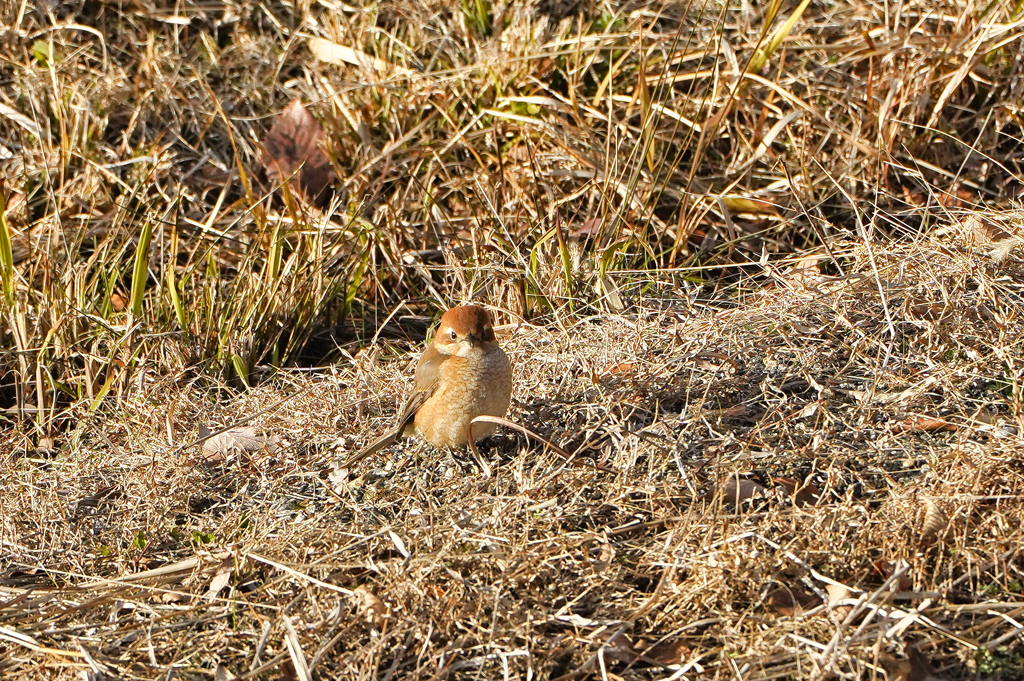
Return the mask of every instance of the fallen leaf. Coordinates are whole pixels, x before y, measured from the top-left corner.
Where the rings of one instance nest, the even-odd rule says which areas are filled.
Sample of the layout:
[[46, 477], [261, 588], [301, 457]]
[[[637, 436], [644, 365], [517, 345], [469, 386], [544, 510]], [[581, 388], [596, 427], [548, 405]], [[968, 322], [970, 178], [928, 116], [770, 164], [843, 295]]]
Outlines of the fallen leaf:
[[387, 615], [387, 606], [363, 584], [354, 590], [353, 594], [357, 596], [360, 600], [359, 612], [370, 624], [377, 628], [382, 626]]
[[673, 641], [668, 641], [657, 644], [645, 653], [644, 658], [648, 658], [660, 664], [667, 666], [682, 664], [684, 660], [688, 658], [692, 652], [690, 648], [680, 639]]
[[798, 413], [798, 418], [809, 418], [813, 416], [817, 413], [819, 409], [819, 405], [818, 401], [807, 403], [807, 405]]
[[714, 416], [725, 419], [736, 419], [745, 417], [751, 412], [750, 408], [745, 404], [741, 404], [730, 407], [714, 410], [710, 410], [707, 412], [708, 416]]
[[350, 64], [373, 70], [382, 73], [392, 70], [401, 75], [410, 76], [416, 74], [412, 70], [399, 66], [346, 46], [318, 37], [311, 37], [308, 42], [309, 50], [321, 61], [337, 65]]
[[879, 664], [886, 673], [886, 678], [895, 681], [907, 681], [910, 671], [910, 661], [905, 659], [900, 659], [888, 654], [883, 654], [879, 656]]
[[909, 665], [906, 681], [942, 681], [940, 678], [935, 676], [933, 668], [928, 658], [913, 645], [907, 645], [906, 649]]
[[603, 225], [603, 221], [599, 218], [585, 220], [579, 227], [570, 227], [569, 236], [570, 240], [582, 240], [599, 234]]
[[634, 363], [630, 362], [619, 362], [610, 364], [600, 371], [591, 371], [591, 381], [596, 384], [607, 384], [616, 382], [616, 379], [621, 379], [634, 375], [636, 367]]
[[437, 599], [443, 598], [448, 592], [441, 584], [430, 583], [423, 586], [426, 594], [432, 598]]
[[850, 604], [839, 605], [839, 603], [852, 597], [852, 593], [847, 586], [840, 584], [833, 584], [829, 583], [825, 587], [828, 597], [827, 605], [831, 608], [839, 621], [843, 621], [852, 609]]
[[963, 222], [963, 236], [969, 247], [979, 249], [985, 246], [991, 247], [987, 253], [988, 257], [998, 264], [1004, 261], [1015, 249], [1024, 245], [1024, 234], [1007, 224], [999, 224], [989, 216], [981, 216], [975, 212], [967, 216]]
[[396, 548], [403, 557], [403, 558], [408, 559], [411, 557], [411, 553], [410, 553], [401, 537], [394, 532], [389, 530], [389, 535]]
[[635, 366], [632, 362], [622, 362], [620, 363], [612, 364], [605, 368], [601, 375], [621, 376], [634, 374]]
[[900, 659], [888, 654], [881, 655], [879, 661], [888, 678], [897, 681], [946, 681], [946, 677], [936, 676], [929, 659], [912, 645], [906, 644], [906, 659]]
[[712, 495], [721, 494], [724, 502], [735, 507], [750, 499], [762, 499], [767, 497], [767, 489], [761, 485], [751, 480], [731, 477], [712, 488]]
[[234, 562], [233, 558], [228, 558], [223, 561], [215, 574], [211, 580], [207, 591], [204, 597], [209, 601], [213, 601], [230, 581], [234, 568]]
[[763, 200], [736, 196], [722, 196], [721, 201], [732, 215], [744, 214], [767, 215], [779, 216], [779, 212], [775, 206], [768, 202]]
[[841, 601], [851, 597], [851, 591], [844, 585], [840, 584], [828, 583], [825, 588], [828, 595], [828, 606], [833, 607]]
[[[799, 334], [810, 335], [818, 333], [824, 327], [808, 325], [798, 320], [789, 321], [791, 327]], [[817, 403], [810, 403], [813, 404]]]
[[88, 513], [90, 509], [94, 509], [99, 507], [101, 503], [118, 499], [124, 496], [123, 490], [119, 487], [115, 485], [101, 487], [93, 494], [83, 498], [76, 503], [76, 512], [74, 517], [79, 518], [83, 515]]
[[796, 505], [800, 506], [817, 504], [820, 499], [821, 494], [820, 489], [814, 485], [807, 482], [802, 483], [794, 478], [774, 478], [774, 482], [786, 492], [793, 500]]
[[229, 670], [221, 663], [219, 663], [216, 668], [215, 673], [215, 681], [232, 681], [238, 677]]
[[[275, 453], [280, 450], [279, 438], [275, 437], [267, 438], [257, 435], [254, 429], [250, 427], [232, 428], [207, 439], [203, 444], [203, 450], [209, 455], [208, 459], [225, 459], [233, 453], [264, 451], [271, 453]], [[205, 437], [210, 431], [204, 426], [200, 426], [200, 437]]]
[[972, 417], [974, 420], [986, 425], [995, 425], [999, 422], [995, 413], [985, 405], [981, 405]]
[[190, 603], [192, 599], [191, 595], [179, 592], [165, 592], [159, 596], [160, 602], [167, 604], [186, 604]]
[[801, 614], [804, 610], [816, 605], [821, 601], [816, 596], [800, 586], [790, 587], [782, 586], [768, 593], [767, 601], [768, 607], [778, 614], [787, 617]]
[[894, 428], [894, 432], [931, 432], [954, 431], [958, 430], [958, 426], [942, 419], [938, 418], [923, 416], [911, 417], [902, 422], [896, 424]]
[[263, 148], [260, 159], [269, 180], [279, 185], [288, 181], [298, 195], [304, 200], [314, 203], [318, 202], [334, 179], [334, 171], [329, 159], [320, 146], [324, 130], [296, 97], [278, 117], [263, 142]]
[[934, 543], [940, 536], [944, 534], [949, 522], [948, 518], [944, 511], [932, 500], [928, 498], [923, 498], [924, 514], [924, 518], [922, 524], [920, 541], [922, 546], [926, 547]]
[[283, 615], [281, 620], [285, 628], [285, 634], [284, 639], [296, 679], [299, 681], [312, 681], [312, 676], [302, 648], [301, 642], [289, 616]]
[[827, 256], [817, 253], [810, 253], [800, 258], [790, 269], [788, 273], [788, 278], [795, 283], [804, 284], [808, 284], [812, 282], [821, 280], [823, 278], [819, 267], [819, 263], [825, 260]]
[[279, 677], [282, 681], [299, 681], [293, 662], [289, 659], [284, 659], [278, 667]]
[[638, 654], [629, 636], [620, 629], [611, 634], [603, 644], [604, 654], [607, 660], [624, 663], [631, 663], [636, 659]]
[[[876, 571], [881, 575], [883, 579], [887, 579], [894, 573], [895, 569], [893, 565], [888, 561], [884, 559], [878, 559], [872, 564]], [[897, 581], [897, 591], [911, 591], [913, 588], [913, 580], [906, 572], [901, 575]]]
[[618, 287], [610, 277], [605, 276], [599, 278], [595, 283], [595, 292], [602, 296], [604, 300], [612, 311], [617, 314], [624, 312], [626, 307], [619, 292]]
[[339, 463], [335, 463], [328, 474], [328, 479], [331, 484], [333, 489], [339, 494], [345, 491], [348, 487], [348, 477], [350, 472], [349, 468], [343, 466]]
[[609, 543], [602, 543], [597, 558], [593, 563], [594, 570], [598, 573], [602, 572], [610, 566], [615, 556], [615, 551]]
[[119, 294], [115, 292], [110, 295], [110, 301], [112, 307], [115, 312], [121, 312], [125, 309], [126, 305], [126, 301], [124, 297]]
[[913, 302], [908, 309], [912, 316], [922, 320], [935, 322], [943, 320], [952, 310], [947, 304], [939, 302]]

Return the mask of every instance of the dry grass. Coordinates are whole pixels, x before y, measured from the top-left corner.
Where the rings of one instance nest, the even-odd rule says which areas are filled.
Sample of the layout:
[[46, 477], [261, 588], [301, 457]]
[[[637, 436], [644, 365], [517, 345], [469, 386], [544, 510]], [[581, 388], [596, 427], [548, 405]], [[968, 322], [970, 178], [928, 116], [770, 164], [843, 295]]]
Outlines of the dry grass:
[[[1015, 3], [810, 3], [791, 26], [795, 6], [397, 0], [385, 3], [16, 3], [0, 6], [0, 139], [7, 203], [0, 229], [0, 675], [14, 678], [682, 678], [1024, 678], [1022, 560], [1022, 235], [1013, 203], [1021, 178], [1024, 19]], [[405, 360], [440, 307], [475, 298], [496, 307], [518, 375], [512, 418], [583, 457], [574, 465], [515, 434], [498, 435], [486, 450], [490, 478], [471, 462], [409, 442], [346, 472], [331, 465], [384, 429], [408, 384]], [[259, 166], [259, 145], [277, 112], [298, 95], [322, 122], [338, 180], [326, 205], [309, 207], [277, 191]], [[247, 423], [275, 443], [213, 455], [196, 442], [202, 428]], [[379, 59], [378, 66], [330, 65], [311, 56], [308, 38], [320, 37]]]
[[[106, 671], [138, 678], [203, 677], [220, 665], [237, 674], [253, 669], [273, 678], [292, 660], [286, 643], [291, 625], [304, 656], [324, 677], [397, 675], [418, 677], [595, 676], [604, 668], [623, 677], [672, 675], [649, 661], [688, 666], [687, 678], [870, 675], [912, 643], [948, 675], [1012, 678], [1006, 670], [1020, 664], [1022, 482], [1020, 362], [1024, 271], [1018, 263], [997, 267], [948, 242], [926, 241], [876, 254], [877, 278], [857, 248], [847, 278], [780, 274], [778, 289], [724, 312], [698, 300], [684, 313], [676, 303], [684, 292], [662, 288], [663, 308], [578, 320], [566, 329], [522, 325], [503, 340], [518, 370], [516, 417], [614, 472], [571, 466], [512, 435], [498, 437], [489, 450], [492, 479], [417, 442], [398, 448], [349, 473], [329, 468], [386, 425], [407, 383], [403, 362], [365, 354], [321, 375], [289, 372], [243, 395], [218, 401], [205, 389], [169, 380], [148, 382], [102, 418], [82, 419], [54, 451], [9, 456], [3, 541], [10, 563], [2, 581], [5, 673], [30, 678], [86, 665], [84, 650]], [[283, 394], [293, 399], [254, 419], [258, 431], [283, 437], [278, 449], [205, 460], [199, 447], [179, 447], [203, 424], [229, 424], [259, 411]], [[783, 477], [816, 487], [817, 505], [796, 504], [785, 494], [733, 508], [709, 490], [737, 475], [771, 488]], [[847, 585], [860, 611], [847, 617], [819, 604], [829, 579]], [[929, 503], [946, 515], [937, 538], [923, 537]], [[906, 426], [938, 418], [956, 430]], [[145, 579], [137, 573], [178, 563], [174, 571]], [[216, 595], [208, 593], [221, 568], [228, 578]], [[882, 305], [896, 318], [896, 337], [890, 337]], [[898, 587], [885, 580], [895, 568], [907, 569]], [[807, 602], [793, 613], [790, 590]]]

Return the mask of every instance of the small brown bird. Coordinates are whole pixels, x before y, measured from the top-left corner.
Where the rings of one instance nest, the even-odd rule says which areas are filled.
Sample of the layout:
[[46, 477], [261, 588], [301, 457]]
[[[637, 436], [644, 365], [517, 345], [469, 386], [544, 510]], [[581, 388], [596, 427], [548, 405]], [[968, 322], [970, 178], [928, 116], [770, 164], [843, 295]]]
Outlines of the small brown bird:
[[[348, 459], [345, 463], [347, 467], [393, 443], [401, 437], [417, 432], [428, 442], [436, 447], [453, 447], [466, 444], [471, 419], [483, 415], [504, 417], [510, 404], [511, 392], [511, 366], [507, 356], [497, 343], [489, 313], [475, 304], [451, 308], [442, 317], [431, 345], [422, 353], [415, 372], [414, 389], [395, 427], [382, 437]], [[472, 425], [474, 441], [493, 433], [497, 427], [489, 422]]]

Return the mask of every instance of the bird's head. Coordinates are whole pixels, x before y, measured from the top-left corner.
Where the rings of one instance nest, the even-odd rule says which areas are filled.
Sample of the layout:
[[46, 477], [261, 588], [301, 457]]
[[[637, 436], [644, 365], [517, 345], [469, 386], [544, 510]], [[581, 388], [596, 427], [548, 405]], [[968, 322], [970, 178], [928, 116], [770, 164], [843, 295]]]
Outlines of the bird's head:
[[443, 354], [466, 357], [487, 352], [496, 341], [492, 322], [489, 313], [483, 308], [473, 304], [451, 308], [443, 315], [433, 342], [437, 350]]

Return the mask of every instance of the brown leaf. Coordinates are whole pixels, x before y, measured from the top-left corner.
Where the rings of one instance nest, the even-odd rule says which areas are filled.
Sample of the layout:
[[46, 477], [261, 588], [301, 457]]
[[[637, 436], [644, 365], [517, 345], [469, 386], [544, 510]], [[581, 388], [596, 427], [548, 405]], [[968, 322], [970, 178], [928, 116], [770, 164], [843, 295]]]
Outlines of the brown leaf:
[[192, 598], [189, 594], [178, 592], [165, 592], [159, 596], [160, 602], [167, 604], [187, 604], [191, 602]]
[[800, 614], [806, 609], [816, 606], [820, 602], [817, 596], [800, 586], [789, 587], [783, 586], [770, 592], [767, 597], [767, 605], [778, 614], [785, 616], [792, 616]]
[[665, 666], [682, 664], [690, 655], [692, 651], [680, 638], [676, 640], [663, 642], [656, 645], [646, 652], [645, 657]]
[[215, 673], [215, 681], [232, 681], [237, 678], [226, 666], [221, 663], [219, 663], [216, 668]]
[[[280, 450], [279, 438], [275, 437], [268, 438], [257, 435], [255, 430], [250, 427], [242, 427], [238, 428], [232, 428], [207, 439], [203, 444], [203, 451], [208, 454], [209, 459], [224, 460], [234, 453], [264, 451], [274, 453]], [[204, 437], [208, 431], [204, 426], [200, 426], [200, 437]]]
[[817, 487], [809, 483], [802, 483], [795, 479], [778, 477], [780, 478], [774, 478], [774, 482], [780, 487], [784, 489], [787, 494], [793, 498], [794, 502], [797, 506], [812, 505], [817, 504], [820, 499], [821, 493]]
[[382, 73], [393, 71], [400, 75], [407, 76], [415, 76], [416, 72], [375, 57], [358, 50], [321, 38], [314, 37], [309, 39], [308, 46], [311, 52], [322, 61], [336, 65], [351, 64]]
[[825, 588], [828, 595], [828, 606], [833, 607], [838, 603], [843, 600], [851, 597], [851, 592], [846, 585], [829, 583]]
[[602, 543], [600, 547], [598, 556], [593, 562], [593, 567], [596, 573], [602, 572], [610, 566], [615, 556], [615, 552], [609, 543]]
[[[884, 559], [878, 559], [872, 564], [875, 569], [884, 579], [888, 579], [895, 571], [894, 566], [888, 561]], [[907, 573], [903, 573], [897, 581], [897, 591], [911, 591], [913, 588], [913, 580]]]
[[938, 677], [935, 676], [933, 668], [928, 658], [915, 647], [907, 644], [906, 651], [909, 663], [909, 669], [906, 677], [906, 681], [941, 681]]
[[612, 633], [606, 640], [603, 646], [606, 659], [617, 662], [628, 663], [632, 662], [637, 658], [638, 654], [629, 636], [622, 631], [619, 630]]
[[324, 133], [319, 123], [296, 97], [278, 117], [264, 140], [261, 161], [269, 180], [279, 185], [288, 180], [294, 192], [307, 201], [315, 203], [322, 199], [326, 189], [334, 181], [334, 172], [329, 159], [319, 145]]
[[923, 504], [925, 510], [922, 524], [920, 541], [922, 546], [929, 546], [935, 542], [940, 536], [944, 534], [949, 522], [948, 518], [944, 511], [931, 499], [925, 498]]
[[298, 681], [298, 677], [293, 662], [289, 659], [284, 659], [278, 667], [281, 681]]
[[944, 677], [936, 676], [930, 662], [927, 657], [911, 644], [906, 644], [906, 659], [900, 659], [888, 654], [884, 654], [879, 658], [882, 668], [886, 670], [887, 677], [896, 681], [945, 681]]
[[712, 491], [712, 494], [721, 493], [724, 502], [735, 507], [752, 498], [764, 498], [767, 494], [767, 489], [761, 485], [751, 480], [743, 479], [739, 479], [732, 477], [718, 484]]
[[909, 660], [896, 658], [895, 656], [887, 654], [883, 654], [879, 656], [880, 666], [886, 671], [886, 678], [895, 681], [906, 681], [910, 672], [910, 664]]
[[747, 416], [751, 411], [747, 404], [740, 404], [731, 407], [708, 411], [708, 416], [713, 416], [724, 419], [738, 419]]
[[837, 605], [842, 601], [852, 597], [851, 591], [845, 585], [829, 583], [825, 588], [828, 595], [828, 605], [833, 611], [839, 621], [843, 621], [852, 609], [852, 606], [848, 604], [842, 605]]
[[822, 279], [819, 263], [826, 259], [825, 255], [818, 253], [811, 253], [802, 256], [790, 269], [789, 274], [789, 278], [792, 282], [805, 284]]
[[582, 240], [599, 234], [604, 222], [599, 218], [585, 220], [579, 227], [574, 226], [570, 228], [569, 236], [570, 240]]
[[939, 302], [929, 302], [914, 302], [910, 305], [909, 310], [913, 317], [926, 321], [940, 321], [952, 311], [947, 304]]
[[377, 628], [381, 627], [387, 614], [387, 606], [363, 584], [353, 591], [354, 595], [358, 596], [361, 600], [359, 608], [360, 612], [370, 624]]
[[930, 432], [953, 431], [958, 430], [958, 426], [942, 419], [938, 418], [923, 416], [918, 416], [909, 418], [902, 422], [896, 424], [894, 428], [894, 432], [916, 431]]
[[633, 374], [635, 370], [635, 365], [630, 362], [623, 362], [614, 364], [607, 366], [602, 373], [603, 375], [620, 376]]
[[[980, 423], [991, 426], [992, 425], [998, 425], [998, 419], [995, 413], [985, 405], [981, 405], [975, 413], [972, 418]], [[40, 443], [42, 443], [42, 439], [40, 439]]]
[[206, 594], [205, 598], [210, 601], [214, 600], [218, 595], [229, 583], [234, 569], [234, 559], [229, 557], [224, 560], [211, 580]]
[[618, 363], [613, 363], [607, 366], [599, 372], [591, 371], [591, 380], [596, 384], [607, 384], [616, 382], [619, 379], [624, 379], [635, 374], [636, 368], [635, 364], [631, 362], [622, 362]]

